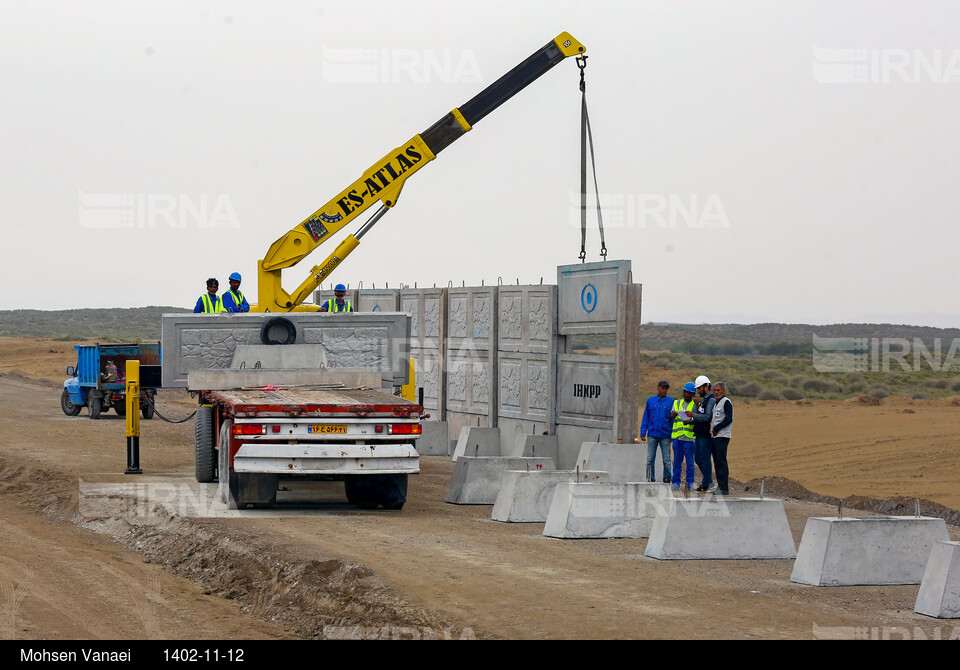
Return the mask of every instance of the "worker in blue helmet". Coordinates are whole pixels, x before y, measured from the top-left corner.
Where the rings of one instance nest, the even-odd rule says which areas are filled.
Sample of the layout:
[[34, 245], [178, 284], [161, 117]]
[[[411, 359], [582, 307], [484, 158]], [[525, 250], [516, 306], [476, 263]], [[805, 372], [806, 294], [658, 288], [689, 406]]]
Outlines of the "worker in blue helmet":
[[355, 311], [350, 301], [345, 299], [346, 291], [345, 285], [341, 284], [337, 284], [334, 289], [335, 297], [329, 299], [321, 305], [319, 311], [324, 312], [336, 313], [343, 312], [353, 312]]
[[249, 312], [250, 307], [242, 292], [239, 289], [242, 279], [241, 275], [237, 272], [233, 272], [229, 277], [229, 281], [230, 289], [223, 294], [222, 298], [223, 306], [226, 312], [233, 313], [242, 313]]

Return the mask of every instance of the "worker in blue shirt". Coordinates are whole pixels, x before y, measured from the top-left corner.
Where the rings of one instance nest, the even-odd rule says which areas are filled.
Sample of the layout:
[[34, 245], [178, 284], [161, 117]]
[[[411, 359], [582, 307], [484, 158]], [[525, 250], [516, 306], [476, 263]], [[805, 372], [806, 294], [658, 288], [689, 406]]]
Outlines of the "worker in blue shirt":
[[670, 415], [673, 408], [674, 399], [667, 396], [669, 388], [669, 381], [662, 380], [658, 383], [657, 395], [651, 397], [647, 400], [644, 410], [640, 430], [640, 440], [647, 440], [648, 449], [646, 466], [648, 481], [654, 482], [655, 462], [658, 448], [660, 449], [663, 465], [663, 482], [670, 483], [672, 471], [671, 448], [673, 421]]
[[346, 288], [344, 284], [337, 284], [334, 290], [335, 294], [335, 298], [328, 299], [319, 309], [320, 312], [328, 312], [332, 313], [345, 312], [353, 312], [355, 311], [350, 301], [345, 300]]
[[230, 289], [222, 295], [222, 300], [225, 311], [231, 313], [242, 313], [249, 312], [250, 307], [243, 294], [239, 289], [242, 279], [241, 275], [237, 272], [233, 272], [229, 277], [229, 281]]
[[209, 278], [206, 283], [207, 292], [200, 297], [197, 302], [193, 311], [195, 313], [221, 313], [225, 312], [221, 298], [217, 294], [219, 284], [217, 278]]

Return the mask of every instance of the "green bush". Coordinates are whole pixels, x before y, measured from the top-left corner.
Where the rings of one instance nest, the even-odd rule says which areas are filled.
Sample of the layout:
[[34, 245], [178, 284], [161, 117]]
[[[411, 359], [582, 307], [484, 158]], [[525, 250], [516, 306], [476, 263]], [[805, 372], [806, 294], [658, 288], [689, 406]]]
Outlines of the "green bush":
[[755, 397], [763, 391], [763, 387], [758, 383], [754, 382], [749, 382], [737, 387], [736, 395], [747, 397]]
[[799, 391], [793, 388], [784, 388], [780, 392], [783, 398], [789, 400], [798, 400], [803, 398], [803, 394]]
[[764, 390], [759, 393], [758, 398], [760, 400], [771, 400], [771, 401], [780, 399], [780, 393], [774, 390]]
[[885, 386], [881, 385], [877, 385], [870, 388], [868, 394], [876, 398], [881, 399], [888, 397], [890, 395], [889, 391]]
[[823, 379], [809, 379], [803, 383], [803, 390], [825, 393], [836, 393], [840, 391], [839, 385], [831, 381]]

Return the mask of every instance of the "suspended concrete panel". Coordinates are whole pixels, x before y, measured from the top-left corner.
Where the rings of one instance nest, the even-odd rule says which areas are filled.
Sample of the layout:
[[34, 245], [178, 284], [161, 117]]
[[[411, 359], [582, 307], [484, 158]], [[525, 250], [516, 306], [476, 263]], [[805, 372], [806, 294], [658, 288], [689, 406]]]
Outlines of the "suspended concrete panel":
[[595, 263], [558, 266], [558, 293], [559, 307], [558, 330], [561, 335], [617, 333], [617, 285], [632, 282], [631, 260], [618, 260]]

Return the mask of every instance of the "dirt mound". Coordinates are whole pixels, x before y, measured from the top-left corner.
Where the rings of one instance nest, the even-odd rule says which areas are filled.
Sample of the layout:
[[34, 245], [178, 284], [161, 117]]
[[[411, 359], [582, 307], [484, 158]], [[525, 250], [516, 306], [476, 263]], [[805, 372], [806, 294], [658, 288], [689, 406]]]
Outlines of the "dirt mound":
[[323, 639], [325, 626], [335, 627], [337, 636], [355, 626], [401, 629], [412, 628], [432, 630], [452, 629], [453, 625], [438, 616], [403, 601], [381, 583], [368, 567], [337, 558], [308, 554], [292, 545], [279, 546], [263, 541], [251, 533], [227, 527], [216, 521], [173, 516], [160, 506], [144, 511], [142, 503], [123, 495], [102, 497], [96, 516], [79, 514], [76, 478], [31, 464], [0, 459], [0, 495], [16, 495], [19, 503], [108, 536], [176, 574], [202, 585], [207, 593], [238, 601], [244, 610], [285, 629], [302, 638]]
[[[844, 510], [861, 510], [887, 516], [910, 516], [915, 515], [919, 499], [919, 514], [923, 516], [943, 518], [949, 525], [960, 526], [960, 511], [949, 508], [929, 500], [900, 497], [889, 499], [879, 499], [862, 496], [850, 496], [843, 498], [821, 495], [810, 491], [795, 481], [782, 477], [767, 477], [763, 479], [765, 495], [780, 496], [800, 501], [836, 506], [842, 502]], [[759, 492], [761, 480], [753, 479], [742, 485], [743, 492], [754, 494]]]
[[859, 397], [851, 399], [849, 402], [868, 406], [879, 406], [881, 403], [880, 399], [876, 397], [868, 395], [860, 395]]

